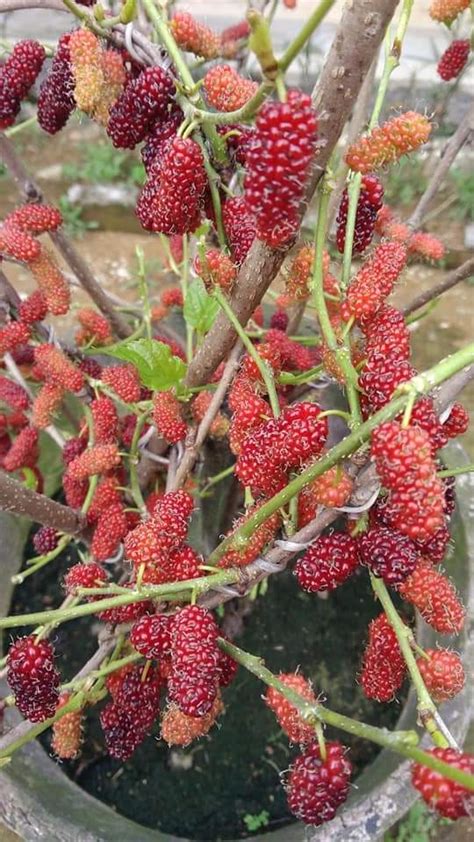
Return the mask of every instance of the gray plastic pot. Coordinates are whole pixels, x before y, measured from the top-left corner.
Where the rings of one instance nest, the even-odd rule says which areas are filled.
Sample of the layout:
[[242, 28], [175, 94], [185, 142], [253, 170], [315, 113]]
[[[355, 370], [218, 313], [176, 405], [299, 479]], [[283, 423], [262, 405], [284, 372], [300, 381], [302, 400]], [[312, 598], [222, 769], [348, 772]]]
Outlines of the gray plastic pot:
[[[141, 826], [120, 815], [82, 790], [63, 774], [61, 766], [49, 758], [38, 743], [31, 743], [15, 754], [13, 761], [0, 772], [0, 819], [27, 842], [41, 840], [49, 842], [139, 842], [171, 842], [180, 838]], [[274, 832], [252, 835], [252, 839], [275, 842], [365, 842], [378, 839], [397, 820], [403, 816], [415, 800], [416, 794], [410, 784], [409, 763], [384, 749], [355, 781], [352, 792], [345, 806], [331, 823], [318, 829], [308, 829], [297, 823]], [[474, 558], [474, 475], [468, 474], [457, 478], [458, 508], [452, 523], [455, 549], [446, 566], [467, 605], [471, 604], [472, 582], [469, 578], [469, 561]], [[0, 567], [4, 583], [20, 566], [25, 532], [24, 526], [9, 515], [0, 513]], [[456, 740], [462, 744], [469, 724], [469, 687], [452, 702], [443, 706], [443, 718]], [[413, 728], [416, 723], [415, 696], [411, 692], [397, 724], [400, 729]], [[455, 444], [447, 448], [446, 461], [448, 465], [468, 464], [463, 448]], [[467, 631], [457, 640], [442, 640], [460, 650], [467, 666], [472, 654], [467, 643]], [[422, 644], [426, 646], [434, 645], [434, 637], [429, 628], [421, 622], [419, 631]], [[8, 611], [12, 590], [5, 588], [0, 594], [0, 615]], [[15, 711], [8, 711], [7, 721], [11, 724], [19, 719]]]

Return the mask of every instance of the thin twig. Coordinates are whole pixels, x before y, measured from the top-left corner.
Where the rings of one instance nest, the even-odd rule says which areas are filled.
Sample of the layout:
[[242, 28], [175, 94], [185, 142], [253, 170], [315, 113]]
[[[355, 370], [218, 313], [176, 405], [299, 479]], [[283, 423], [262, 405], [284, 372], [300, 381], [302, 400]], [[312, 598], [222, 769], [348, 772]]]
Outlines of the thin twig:
[[461, 148], [467, 141], [472, 131], [474, 131], [474, 109], [469, 108], [460, 124], [443, 149], [442, 156], [435, 170], [425, 191], [408, 221], [409, 227], [414, 230], [419, 228], [432, 200], [441, 186], [450, 168]]
[[198, 428], [194, 441], [192, 441], [186, 446], [184, 456], [177, 470], [172, 487], [172, 491], [181, 487], [194, 465], [211, 426], [224, 400], [229, 385], [238, 367], [240, 356], [242, 352], [242, 344], [239, 340], [235, 345], [228, 359], [218, 386], [214, 394], [207, 410]]
[[414, 312], [422, 307], [429, 302], [461, 282], [468, 279], [474, 275], [474, 258], [470, 258], [459, 267], [448, 274], [445, 279], [417, 296], [410, 302], [402, 308], [402, 312], [405, 316]]
[[297, 333], [303, 317], [306, 307], [306, 301], [301, 301], [296, 303], [290, 315], [288, 323], [286, 330], [287, 335], [291, 335]]
[[176, 445], [172, 447], [169, 456], [169, 460], [167, 477], [165, 490], [168, 494], [175, 486], [175, 478], [178, 466], [178, 451]]

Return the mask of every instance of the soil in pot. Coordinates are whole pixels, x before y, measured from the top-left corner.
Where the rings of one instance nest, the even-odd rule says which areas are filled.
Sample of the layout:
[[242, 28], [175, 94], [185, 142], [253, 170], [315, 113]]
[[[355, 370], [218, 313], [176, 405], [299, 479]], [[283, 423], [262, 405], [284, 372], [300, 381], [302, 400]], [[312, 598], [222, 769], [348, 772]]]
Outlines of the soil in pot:
[[[83, 749], [79, 760], [62, 764], [65, 772], [84, 789], [134, 821], [163, 832], [198, 840], [233, 839], [247, 836], [249, 828], [274, 830], [292, 821], [280, 781], [280, 771], [287, 769], [298, 748], [290, 747], [262, 700], [263, 685], [241, 668], [234, 683], [224, 694], [226, 712], [210, 736], [185, 749], [170, 749], [154, 735], [147, 740], [125, 765], [106, 756], [96, 710], [89, 714]], [[405, 698], [402, 692], [398, 705], [379, 705], [366, 700], [355, 681], [369, 621], [378, 613], [365, 574], [356, 577], [324, 599], [301, 592], [290, 572], [271, 578], [266, 595], [259, 597], [246, 619], [237, 643], [246, 650], [262, 655], [272, 671], [292, 671], [298, 667], [311, 679], [315, 688], [327, 696], [327, 705], [341, 712], [391, 729], [396, 722]], [[15, 590], [13, 613], [42, 610], [61, 601], [60, 578], [74, 560], [74, 551], [69, 551]], [[95, 649], [97, 619], [83, 618], [63, 625], [55, 633], [55, 644], [64, 681], [70, 679]], [[373, 759], [378, 749], [365, 741], [347, 738], [356, 774]], [[42, 737], [44, 747], [49, 750], [49, 734]]]

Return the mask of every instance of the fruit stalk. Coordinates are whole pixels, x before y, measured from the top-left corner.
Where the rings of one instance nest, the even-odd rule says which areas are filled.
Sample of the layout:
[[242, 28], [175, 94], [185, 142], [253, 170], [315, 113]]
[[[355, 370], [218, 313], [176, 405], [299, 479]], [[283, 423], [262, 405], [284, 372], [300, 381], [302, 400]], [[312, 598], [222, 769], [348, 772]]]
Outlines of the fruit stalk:
[[274, 688], [298, 709], [306, 721], [319, 721], [359, 737], [366, 739], [403, 756], [413, 760], [437, 771], [450, 780], [454, 780], [469, 788], [474, 790], [474, 776], [441, 761], [416, 746], [419, 738], [415, 731], [405, 731], [393, 732], [363, 723], [331, 710], [320, 704], [312, 704], [297, 692], [278, 679], [265, 665], [263, 659], [244, 651], [223, 638], [218, 638], [218, 644], [220, 648], [266, 684]]
[[272, 372], [258, 353], [255, 347], [247, 335], [245, 329], [240, 323], [234, 313], [231, 306], [222, 290], [216, 286], [214, 290], [214, 295], [224, 313], [234, 328], [238, 336], [256, 365], [261, 375], [266, 387], [272, 411], [275, 417], [280, 416], [280, 408]]
[[326, 175], [321, 182], [319, 209], [315, 234], [315, 259], [313, 279], [314, 295], [314, 301], [321, 330], [326, 344], [335, 357], [343, 373], [346, 387], [346, 391], [352, 419], [354, 426], [358, 426], [361, 421], [361, 416], [356, 384], [357, 384], [357, 376], [350, 359], [350, 348], [348, 338], [344, 343], [344, 347], [339, 346], [330, 321], [325, 300], [323, 284], [323, 255], [326, 238], [328, 209], [331, 191], [328, 178]]
[[413, 652], [411, 642], [414, 638], [412, 631], [405, 624], [400, 617], [392, 601], [386, 586], [382, 579], [370, 574], [370, 579], [373, 590], [378, 598], [395, 633], [414, 687], [416, 692], [418, 701], [417, 706], [420, 720], [429, 734], [435, 745], [443, 748], [449, 745], [448, 741], [438, 727], [436, 721], [437, 708], [432, 700], [421, 675]]

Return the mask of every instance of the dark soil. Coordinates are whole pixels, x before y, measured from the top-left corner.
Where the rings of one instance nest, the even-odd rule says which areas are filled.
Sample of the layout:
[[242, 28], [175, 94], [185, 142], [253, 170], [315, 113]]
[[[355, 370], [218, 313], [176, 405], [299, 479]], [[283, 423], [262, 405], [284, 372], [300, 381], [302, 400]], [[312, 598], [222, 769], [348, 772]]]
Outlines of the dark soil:
[[[262, 700], [263, 684], [241, 668], [232, 687], [224, 691], [225, 713], [211, 735], [184, 750], [169, 748], [153, 734], [125, 765], [106, 756], [96, 710], [89, 713], [82, 754], [77, 761], [64, 763], [64, 771], [79, 785], [130, 819], [163, 832], [200, 840], [231, 839], [248, 835], [244, 818], [267, 811], [269, 818], [264, 829], [276, 829], [291, 821], [279, 774], [287, 768], [298, 749], [291, 747]], [[237, 642], [244, 649], [262, 655], [273, 672], [300, 669], [327, 700], [328, 706], [345, 714], [388, 728], [394, 727], [405, 697], [402, 693], [398, 704], [380, 705], [366, 701], [356, 681], [368, 623], [377, 610], [364, 575], [357, 576], [323, 600], [300, 592], [290, 572], [271, 579], [267, 593], [260, 597], [244, 621], [244, 629]], [[70, 679], [94, 650], [97, 620], [86, 618], [60, 626], [54, 640], [64, 680]], [[70, 552], [26, 582], [16, 594], [12, 612], [40, 610], [60, 600], [60, 575], [75, 560]], [[356, 774], [373, 759], [379, 749], [364, 741], [347, 737]], [[49, 735], [41, 739], [48, 749]]]

